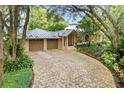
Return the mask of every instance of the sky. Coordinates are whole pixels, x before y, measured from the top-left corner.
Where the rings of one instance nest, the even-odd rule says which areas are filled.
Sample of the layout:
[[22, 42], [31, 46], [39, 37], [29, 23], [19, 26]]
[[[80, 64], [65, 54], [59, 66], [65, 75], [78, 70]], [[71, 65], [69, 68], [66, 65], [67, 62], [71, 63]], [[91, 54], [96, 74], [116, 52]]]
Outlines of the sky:
[[66, 20], [70, 23], [68, 24], [77, 23], [83, 18], [84, 14], [80, 15], [82, 16], [75, 16], [77, 17], [66, 15], [63, 16], [65, 20]]

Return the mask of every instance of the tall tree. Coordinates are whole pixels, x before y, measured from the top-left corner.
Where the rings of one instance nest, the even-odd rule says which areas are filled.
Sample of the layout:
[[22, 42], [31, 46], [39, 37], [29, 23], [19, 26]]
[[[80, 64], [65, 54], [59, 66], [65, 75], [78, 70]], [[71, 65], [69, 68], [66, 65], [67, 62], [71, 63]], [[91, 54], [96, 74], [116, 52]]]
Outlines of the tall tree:
[[3, 42], [2, 31], [3, 27], [2, 22], [2, 13], [0, 11], [0, 86], [2, 84], [3, 78]]
[[10, 25], [11, 23], [10, 29], [13, 29], [9, 31], [12, 31], [11, 36], [12, 34], [12, 59], [15, 59], [16, 58], [17, 46], [17, 32], [19, 21], [18, 23], [19, 17], [19, 7], [21, 6], [16, 5], [18, 6], [10, 6], [10, 11], [12, 11], [10, 14], [10, 23], [11, 21]]
[[29, 20], [30, 14], [30, 7], [29, 6], [25, 6], [26, 10], [26, 14], [25, 21], [24, 23], [22, 36], [21, 43], [20, 45], [23, 47], [24, 44], [26, 39], [26, 33]]
[[59, 16], [53, 13], [49, 13], [47, 9], [48, 8], [45, 8], [41, 6], [32, 6], [31, 9], [31, 15], [29, 23], [29, 29], [31, 30], [37, 28], [39, 28], [51, 31], [62, 30], [68, 25], [68, 22], [64, 20], [65, 19], [61, 16]]
[[[24, 43], [26, 36], [26, 32], [29, 19], [29, 14], [30, 10], [29, 6], [24, 6], [17, 5], [13, 6], [6, 6], [6, 15], [5, 12], [2, 12], [4, 16], [3, 17], [3, 24], [5, 29], [3, 30], [7, 30], [5, 31], [9, 33], [8, 34], [9, 40], [8, 38], [10, 45], [9, 43], [9, 47], [7, 43], [6, 45], [10, 48], [8, 48], [9, 53], [11, 56], [11, 58], [12, 60], [16, 58], [18, 50], [17, 52], [17, 45], [20, 43], [20, 45], [23, 45], [21, 46], [22, 48], [24, 44], [22, 44], [23, 41]], [[20, 27], [23, 28], [22, 33], [23, 33], [22, 37], [23, 35], [22, 39], [23, 38], [21, 43], [19, 41], [18, 43], [17, 34], [19, 31]]]

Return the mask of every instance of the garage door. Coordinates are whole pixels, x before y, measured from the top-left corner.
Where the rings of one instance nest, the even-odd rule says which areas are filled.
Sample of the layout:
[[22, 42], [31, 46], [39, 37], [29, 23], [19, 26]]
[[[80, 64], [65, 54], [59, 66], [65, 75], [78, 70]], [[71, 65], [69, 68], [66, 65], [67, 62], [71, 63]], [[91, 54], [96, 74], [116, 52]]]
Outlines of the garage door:
[[58, 49], [58, 40], [56, 39], [48, 39], [47, 42], [47, 49]]
[[43, 50], [43, 40], [29, 40], [29, 51], [36, 51]]

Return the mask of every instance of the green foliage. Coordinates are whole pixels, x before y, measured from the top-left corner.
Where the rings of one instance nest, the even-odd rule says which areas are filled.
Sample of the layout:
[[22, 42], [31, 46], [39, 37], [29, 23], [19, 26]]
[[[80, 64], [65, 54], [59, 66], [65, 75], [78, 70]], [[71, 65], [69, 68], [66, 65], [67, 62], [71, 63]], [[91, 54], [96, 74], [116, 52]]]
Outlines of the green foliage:
[[118, 63], [114, 63], [112, 66], [112, 68], [115, 72], [119, 72], [120, 70]]
[[31, 15], [28, 27], [29, 27], [30, 30], [37, 28], [38, 28], [50, 31], [63, 30], [68, 24], [68, 22], [64, 20], [65, 19], [61, 16], [55, 15], [54, 13], [50, 13], [47, 11], [48, 10], [40, 6], [32, 6], [31, 11]]
[[123, 83], [124, 85], [124, 72], [120, 74], [120, 79], [121, 83]]
[[112, 67], [112, 66], [116, 60], [116, 54], [115, 54], [110, 51], [104, 51], [102, 55], [101, 56], [101, 57], [105, 64], [106, 64], [110, 67]]
[[[85, 31], [80, 32], [78, 35], [78, 36], [77, 40], [80, 41], [81, 41], [82, 36], [84, 36], [89, 35], [87, 36], [93, 35], [97, 32], [95, 31], [99, 31], [99, 30], [98, 26], [94, 23], [95, 22], [91, 20], [88, 16], [84, 16], [77, 26], [77, 28], [80, 28], [84, 30]], [[85, 41], [90, 41], [88, 42], [92, 41], [89, 39]]]
[[[91, 42], [90, 46], [89, 44], [84, 44], [77, 46], [77, 50], [82, 53], [93, 54], [94, 54], [96, 53], [98, 46], [99, 45], [95, 42]], [[95, 53], [94, 53], [94, 52], [95, 52]]]
[[108, 40], [104, 40], [100, 43], [108, 47], [111, 46], [111, 42]]
[[122, 12], [122, 11], [124, 8], [123, 6], [117, 5], [112, 7], [115, 8], [113, 9], [117, 12]]
[[83, 18], [79, 23], [77, 27], [79, 28], [83, 28], [84, 30], [83, 34], [94, 34], [94, 32], [98, 31], [98, 28], [94, 23], [89, 17], [86, 16], [84, 17]]
[[19, 70], [23, 68], [32, 68], [32, 64], [33, 62], [31, 58], [26, 55], [21, 56], [17, 57], [14, 61], [10, 61], [6, 55], [4, 58], [4, 63], [3, 67], [4, 69], [4, 73], [14, 71]]
[[123, 56], [120, 60], [120, 64], [123, 65], [124, 65], [124, 54]]
[[[11, 54], [12, 50], [12, 43], [9, 36], [7, 32], [4, 32], [3, 34], [4, 46], [7, 52]], [[4, 53], [5, 53], [5, 52], [4, 51]]]
[[25, 48], [21, 47], [19, 43], [17, 46], [17, 56], [23, 56], [25, 53]]
[[100, 43], [103, 47], [104, 46], [103, 52], [104, 51], [109, 51], [114, 52], [114, 49], [111, 42], [108, 40], [104, 40]]
[[119, 40], [119, 48], [120, 50], [123, 54], [124, 56], [124, 38], [122, 36]]
[[23, 69], [12, 72], [4, 74], [4, 79], [3, 77], [4, 81], [3, 79], [4, 82], [2, 86], [2, 88], [25, 88], [29, 87], [30, 83], [32, 79], [32, 74], [33, 76], [32, 71], [32, 69], [30, 68], [27, 68]]

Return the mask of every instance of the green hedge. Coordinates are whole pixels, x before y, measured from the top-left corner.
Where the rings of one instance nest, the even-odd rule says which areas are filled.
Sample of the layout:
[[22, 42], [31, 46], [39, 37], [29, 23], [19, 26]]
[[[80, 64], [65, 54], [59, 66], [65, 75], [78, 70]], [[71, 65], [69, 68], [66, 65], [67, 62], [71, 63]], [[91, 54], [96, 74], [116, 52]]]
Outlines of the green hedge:
[[32, 71], [32, 69], [30, 68], [27, 68], [23, 69], [15, 71], [9, 73], [5, 73], [4, 76], [4, 82], [2, 86], [2, 88], [24, 88], [29, 87], [30, 83], [32, 79], [32, 74], [33, 76]]

